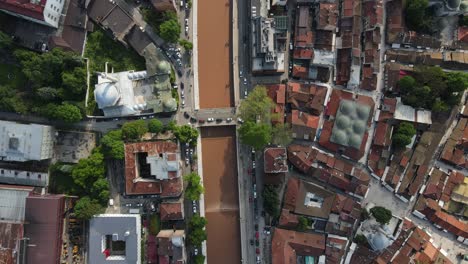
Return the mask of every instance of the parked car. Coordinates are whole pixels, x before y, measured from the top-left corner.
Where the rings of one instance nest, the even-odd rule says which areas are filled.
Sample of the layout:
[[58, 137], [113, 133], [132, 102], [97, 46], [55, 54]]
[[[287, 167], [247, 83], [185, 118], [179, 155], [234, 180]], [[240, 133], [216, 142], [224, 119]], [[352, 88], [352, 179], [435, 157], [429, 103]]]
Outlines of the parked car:
[[114, 205], [114, 200], [113, 199], [109, 199], [109, 205], [112, 206]]
[[208, 122], [213, 122], [214, 120], [214, 118], [210, 118], [212, 117], [208, 118], [207, 119]]
[[232, 118], [226, 118], [226, 122], [231, 122], [232, 120]]
[[198, 255], [198, 248], [194, 248], [194, 255]]
[[189, 118], [190, 117], [188, 113], [189, 112], [184, 112], [184, 116], [185, 118]]
[[250, 245], [254, 246], [252, 245], [254, 245], [254, 240], [252, 238], [250, 241]]
[[259, 239], [259, 234], [258, 230], [255, 234], [255, 238], [258, 239]]
[[222, 122], [224, 120], [220, 118], [217, 118], [216, 121], [218, 123]]
[[237, 119], [238, 123], [242, 124], [244, 122], [243, 119], [239, 118]]
[[188, 158], [185, 158], [185, 165], [189, 165], [190, 162]]

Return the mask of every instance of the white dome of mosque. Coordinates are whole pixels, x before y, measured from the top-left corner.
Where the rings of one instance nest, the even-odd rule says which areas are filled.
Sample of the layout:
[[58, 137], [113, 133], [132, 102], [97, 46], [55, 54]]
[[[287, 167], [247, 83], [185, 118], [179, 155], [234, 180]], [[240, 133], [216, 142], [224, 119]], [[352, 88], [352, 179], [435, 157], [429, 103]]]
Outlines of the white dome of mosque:
[[168, 98], [163, 101], [163, 106], [166, 112], [167, 111], [175, 111], [177, 108], [177, 103], [175, 99], [173, 98]]
[[106, 83], [101, 83], [96, 85], [96, 88], [94, 92], [95, 98], [96, 101], [100, 109], [107, 107], [113, 106], [117, 103], [120, 98], [120, 94], [113, 82], [104, 82]]
[[391, 242], [383, 233], [379, 232], [375, 233], [377, 234], [372, 235], [368, 241], [373, 250], [378, 251], [380, 251], [384, 249], [390, 245], [391, 243]]
[[169, 74], [171, 70], [171, 66], [170, 65], [167, 61], [163, 60], [162, 60], [158, 63], [157, 67], [157, 71], [160, 73], [167, 74]]

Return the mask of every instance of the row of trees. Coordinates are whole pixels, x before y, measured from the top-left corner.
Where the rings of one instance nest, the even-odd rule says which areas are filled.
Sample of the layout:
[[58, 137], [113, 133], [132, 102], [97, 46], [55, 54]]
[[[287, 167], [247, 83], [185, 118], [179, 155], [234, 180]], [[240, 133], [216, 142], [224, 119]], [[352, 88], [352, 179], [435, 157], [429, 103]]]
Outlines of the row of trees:
[[274, 218], [277, 218], [279, 215], [279, 199], [278, 194], [279, 190], [273, 185], [265, 185], [262, 193], [263, 201], [263, 205], [265, 210], [268, 214]]
[[185, 193], [185, 197], [190, 200], [194, 200], [198, 201], [200, 198], [201, 194], [205, 193], [204, 192], [204, 188], [201, 183], [201, 177], [197, 174], [193, 172], [184, 176], [184, 180], [186, 183]]
[[187, 238], [190, 244], [196, 247], [199, 247], [207, 238], [206, 229], [205, 229], [207, 222], [205, 218], [198, 215], [194, 215], [190, 220], [188, 224], [188, 233]]
[[271, 120], [278, 117], [272, 115], [271, 111], [274, 106], [273, 102], [267, 95], [267, 89], [263, 86], [256, 86], [246, 99], [242, 101], [239, 109], [241, 118], [245, 121], [239, 129], [239, 134], [241, 141], [245, 144], [253, 147], [254, 149], [259, 150], [271, 143], [286, 146], [292, 141], [290, 124], [282, 124], [280, 123], [274, 126], [270, 124]]
[[458, 104], [464, 91], [468, 85], [468, 74], [461, 72], [445, 72], [439, 67], [432, 67], [422, 66], [416, 68], [414, 72], [411, 76], [406, 76], [399, 80], [398, 84], [402, 97], [404, 103], [417, 108], [421, 108], [430, 109], [435, 112], [446, 112], [453, 106]]

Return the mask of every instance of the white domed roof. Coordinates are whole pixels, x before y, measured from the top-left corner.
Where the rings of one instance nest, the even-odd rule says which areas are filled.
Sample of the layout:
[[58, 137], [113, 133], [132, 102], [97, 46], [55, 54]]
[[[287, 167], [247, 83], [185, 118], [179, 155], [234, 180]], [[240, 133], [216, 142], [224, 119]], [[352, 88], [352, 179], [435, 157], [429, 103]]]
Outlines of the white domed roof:
[[113, 83], [109, 82], [104, 82], [106, 83], [101, 83], [96, 85], [96, 88], [94, 92], [96, 102], [97, 102], [99, 108], [102, 109], [107, 107], [114, 106], [120, 98], [120, 94], [119, 92]]
[[368, 241], [373, 250], [378, 251], [380, 251], [384, 249], [390, 245], [391, 243], [391, 241], [383, 234], [379, 232], [377, 234], [371, 235], [371, 239], [368, 239]]

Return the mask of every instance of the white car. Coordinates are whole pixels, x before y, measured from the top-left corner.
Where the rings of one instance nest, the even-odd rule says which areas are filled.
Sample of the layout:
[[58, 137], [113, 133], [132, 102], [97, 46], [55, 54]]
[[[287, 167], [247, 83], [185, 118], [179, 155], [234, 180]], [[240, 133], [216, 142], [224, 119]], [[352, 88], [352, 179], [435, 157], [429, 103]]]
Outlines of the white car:
[[114, 205], [114, 200], [113, 199], [109, 199], [109, 205], [112, 206]]
[[232, 120], [232, 118], [226, 118], [226, 122], [231, 122]]
[[181, 0], [180, 3], [180, 7], [183, 7], [184, 5], [184, 4], [183, 0]]
[[257, 197], [257, 194], [255, 190], [254, 192], [254, 199], [258, 198]]
[[189, 159], [187, 158], [185, 158], [185, 165], [189, 165]]
[[241, 78], [243, 73], [241, 69], [239, 73], [240, 75]]
[[185, 21], [185, 25], [188, 26], [188, 18], [186, 18]]
[[214, 118], [210, 118], [212, 117], [208, 118], [207, 119], [208, 122], [213, 122], [214, 120]]
[[187, 25], [185, 28], [185, 33], [189, 33], [188, 32], [189, 27]]
[[185, 104], [185, 100], [182, 100], [182, 108], [184, 108]]
[[195, 248], [194, 251], [194, 255], [198, 255], [198, 248]]
[[181, 98], [184, 98], [184, 90], [181, 90]]
[[243, 119], [239, 118], [237, 118], [238, 123], [242, 124], [244, 122]]
[[246, 98], [248, 94], [247, 89], [244, 91], [244, 96], [246, 96]]

